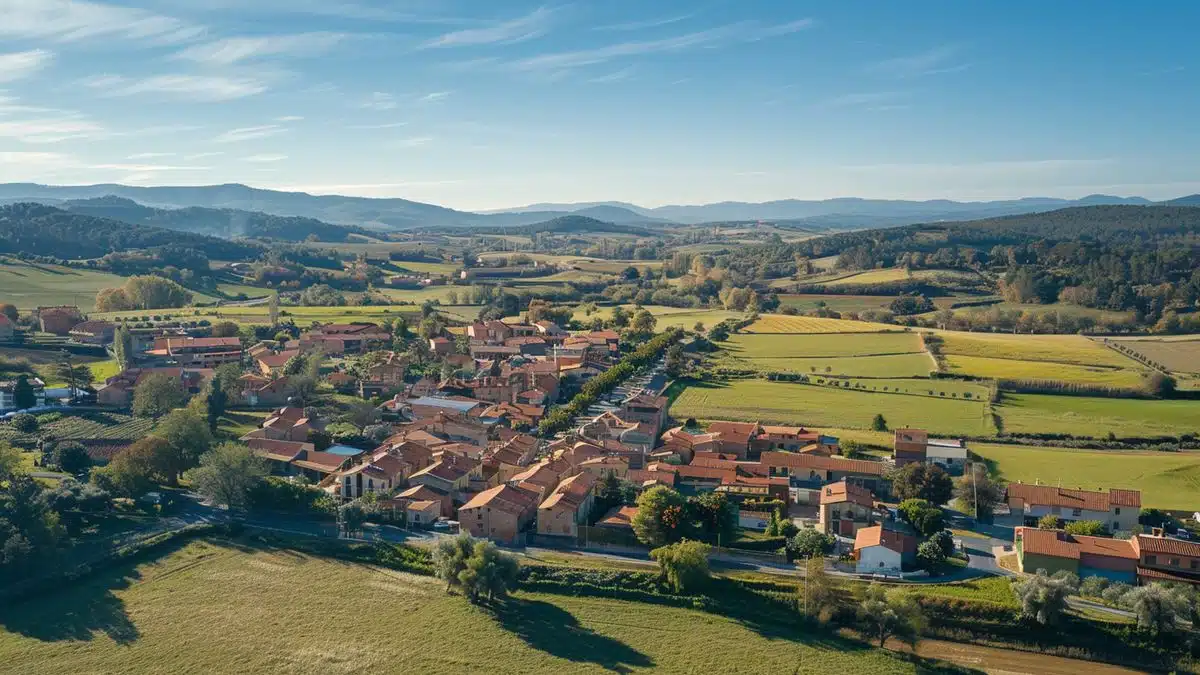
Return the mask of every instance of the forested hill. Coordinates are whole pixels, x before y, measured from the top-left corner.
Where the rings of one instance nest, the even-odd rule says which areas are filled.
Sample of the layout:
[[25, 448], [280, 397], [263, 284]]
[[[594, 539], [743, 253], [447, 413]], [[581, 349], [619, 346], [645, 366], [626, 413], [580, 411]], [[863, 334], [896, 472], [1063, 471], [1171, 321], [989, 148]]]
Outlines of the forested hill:
[[311, 237], [323, 242], [344, 242], [350, 234], [368, 234], [366, 230], [355, 227], [335, 225], [311, 218], [269, 215], [265, 213], [232, 209], [219, 209], [200, 207], [190, 207], [178, 209], [160, 209], [148, 207], [131, 200], [114, 196], [107, 196], [98, 198], [67, 201], [61, 207], [74, 213], [114, 219], [133, 224], [150, 226], [227, 238], [249, 237], [299, 242]]
[[[515, 235], [533, 235], [538, 233], [575, 234], [613, 233], [648, 237], [657, 235], [656, 231], [642, 226], [626, 224], [616, 224], [581, 215], [565, 215], [548, 220], [544, 222], [505, 228], [504, 233]], [[496, 234], [497, 227], [476, 227], [465, 230], [460, 229], [456, 232], [483, 233]], [[452, 231], [446, 228], [433, 228], [442, 231]]]
[[23, 203], [0, 206], [0, 253], [25, 254], [69, 259], [98, 258], [110, 253], [139, 249], [166, 247], [193, 249], [212, 259], [239, 260], [255, 257], [261, 250], [259, 246], [229, 241], [210, 236], [139, 225], [81, 214], [39, 204]]

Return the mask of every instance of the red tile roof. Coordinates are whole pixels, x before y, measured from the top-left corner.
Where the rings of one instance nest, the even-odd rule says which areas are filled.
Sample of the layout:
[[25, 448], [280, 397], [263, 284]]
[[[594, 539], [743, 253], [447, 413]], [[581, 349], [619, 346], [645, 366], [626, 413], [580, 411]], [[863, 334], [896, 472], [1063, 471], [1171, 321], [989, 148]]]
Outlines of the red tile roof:
[[597, 526], [608, 527], [623, 528], [632, 529], [632, 518], [637, 514], [638, 510], [636, 506], [621, 506], [614, 508], [607, 513], [597, 522]]
[[511, 486], [505, 483], [476, 494], [472, 499], [462, 506], [460, 510], [488, 507], [516, 515], [520, 515], [536, 507], [536, 496], [530, 491]]
[[1144, 534], [1135, 536], [1135, 546], [1139, 552], [1158, 554], [1179, 555], [1193, 557], [1200, 557], [1200, 543], [1165, 537], [1158, 537]]
[[1123, 490], [1111, 489], [1107, 492], [1099, 491], [1075, 490], [1052, 486], [1010, 483], [1007, 492], [1009, 498], [1020, 498], [1027, 504], [1050, 506], [1097, 511], [1107, 511], [1112, 507], [1121, 507], [1140, 508], [1141, 503], [1140, 492], [1135, 490]]
[[838, 457], [831, 457], [809, 454], [803, 454], [775, 451], [768, 451], [761, 454], [760, 463], [766, 466], [821, 470], [826, 471], [838, 471], [846, 473], [870, 475], [883, 475], [885, 468], [884, 463], [866, 460], [855, 460]]
[[854, 548], [857, 551], [868, 547], [881, 545], [890, 550], [901, 553], [911, 552], [917, 547], [915, 538], [904, 533], [884, 528], [883, 526], [878, 525], [870, 527], [860, 528], [856, 534]]
[[1078, 560], [1081, 555], [1089, 555], [1137, 560], [1138, 556], [1132, 541], [1098, 537], [1072, 535], [1060, 530], [1046, 530], [1025, 527], [1017, 529], [1016, 536], [1021, 540], [1023, 553]]
[[873, 495], [869, 489], [843, 481], [827, 485], [822, 488], [820, 499], [820, 504], [854, 503], [862, 506], [871, 507], [874, 503]]

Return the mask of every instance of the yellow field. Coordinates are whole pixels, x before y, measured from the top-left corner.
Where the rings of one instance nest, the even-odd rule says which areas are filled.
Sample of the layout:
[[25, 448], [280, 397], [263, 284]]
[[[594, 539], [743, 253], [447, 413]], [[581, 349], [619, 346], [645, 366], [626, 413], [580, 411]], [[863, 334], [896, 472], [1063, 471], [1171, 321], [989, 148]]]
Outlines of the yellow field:
[[1040, 335], [973, 333], [950, 331], [938, 331], [937, 334], [945, 340], [941, 351], [945, 354], [1025, 361], [1042, 361], [1091, 366], [1108, 366], [1118, 368], [1141, 368], [1136, 362], [1088, 338], [1077, 335]]
[[902, 268], [890, 268], [865, 271], [826, 282], [821, 285], [828, 286], [837, 286], [892, 283], [911, 280], [920, 281], [973, 281], [977, 278], [975, 274], [954, 270], [906, 270]]
[[1194, 335], [1157, 338], [1123, 339], [1115, 341], [1173, 372], [1195, 374], [1200, 374], [1200, 337]]
[[885, 324], [825, 318], [764, 314], [756, 322], [744, 330], [749, 333], [781, 333], [804, 334], [835, 333], [868, 333], [886, 331], [901, 331], [898, 327]]
[[967, 356], [951, 354], [944, 357], [946, 368], [949, 373], [985, 378], [1020, 380], [1049, 380], [1073, 383], [1133, 388], [1140, 385], [1142, 370], [1133, 368], [1093, 367], [1062, 363]]

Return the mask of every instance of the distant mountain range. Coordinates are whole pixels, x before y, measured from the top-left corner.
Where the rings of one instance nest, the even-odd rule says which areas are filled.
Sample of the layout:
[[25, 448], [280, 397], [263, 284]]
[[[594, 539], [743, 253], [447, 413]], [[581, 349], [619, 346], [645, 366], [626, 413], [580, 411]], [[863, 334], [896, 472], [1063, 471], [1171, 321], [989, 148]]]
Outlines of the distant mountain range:
[[[515, 227], [540, 223], [573, 214], [616, 224], [645, 226], [748, 221], [788, 222], [834, 230], [952, 220], [967, 220], [1047, 211], [1077, 206], [1102, 205], [1141, 205], [1155, 203], [1143, 198], [1093, 195], [1079, 199], [1031, 198], [982, 202], [881, 200], [853, 198], [821, 200], [784, 200], [759, 203], [725, 202], [702, 205], [671, 205], [651, 209], [621, 202], [595, 202], [572, 204], [545, 203], [485, 213], [473, 213], [396, 198], [369, 198], [264, 190], [237, 184], [188, 187], [140, 187], [111, 184], [86, 186], [49, 186], [33, 184], [0, 184], [0, 204], [29, 201], [52, 205], [114, 196], [159, 210], [195, 207], [269, 214], [379, 230], [400, 230], [418, 227]], [[1200, 194], [1160, 203], [1179, 205], [1200, 205]], [[162, 214], [143, 214], [139, 217], [169, 218]], [[67, 208], [92, 208], [85, 205], [67, 204]]]

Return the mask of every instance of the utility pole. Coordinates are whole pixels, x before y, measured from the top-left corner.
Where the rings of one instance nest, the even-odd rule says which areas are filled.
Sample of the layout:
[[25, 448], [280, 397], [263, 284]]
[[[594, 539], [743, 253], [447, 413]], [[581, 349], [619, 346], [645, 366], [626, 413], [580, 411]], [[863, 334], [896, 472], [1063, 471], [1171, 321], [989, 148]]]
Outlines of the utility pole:
[[972, 465], [972, 480], [974, 499], [974, 518], [977, 524], [978, 522], [978, 516], [979, 512], [978, 505], [977, 472], [978, 462]]

